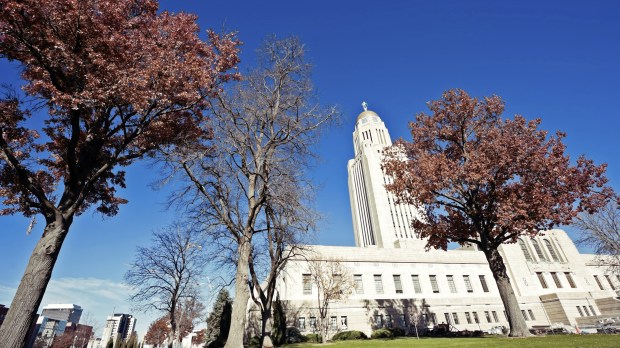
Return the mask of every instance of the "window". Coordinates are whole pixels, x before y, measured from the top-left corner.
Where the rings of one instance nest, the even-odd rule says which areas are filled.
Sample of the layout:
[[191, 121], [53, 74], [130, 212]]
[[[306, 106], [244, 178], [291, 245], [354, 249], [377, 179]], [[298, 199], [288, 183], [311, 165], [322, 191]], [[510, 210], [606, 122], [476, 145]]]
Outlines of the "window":
[[521, 310], [523, 316], [526, 321], [527, 321], [529, 320], [525, 311], [526, 310]]
[[305, 318], [306, 317], [300, 317], [298, 321], [298, 327], [300, 331], [304, 331], [306, 327]]
[[360, 274], [355, 274], [354, 277], [355, 288], [356, 294], [362, 294], [364, 293], [363, 288], [362, 275]]
[[374, 321], [375, 327], [380, 328], [384, 327], [383, 326], [383, 316], [378, 314], [377, 313], [374, 317], [375, 320]]
[[347, 316], [341, 316], [340, 319], [340, 323], [341, 327], [343, 330], [347, 330], [348, 326], [348, 320]]
[[386, 324], [387, 328], [391, 329], [392, 327], [392, 316], [389, 314], [387, 314], [386, 317]]
[[551, 272], [552, 279], [553, 279], [557, 288], [562, 288], [562, 285], [558, 276], [556, 272]]
[[[399, 320], [399, 324], [401, 328], [405, 328], [406, 326], [406, 321], [405, 314], [400, 314]], [[426, 322], [426, 319], [425, 320]]]
[[532, 239], [532, 245], [533, 245], [539, 260], [543, 261], [547, 261], [547, 260], [538, 242], [534, 239]]
[[479, 318], [477, 312], [472, 312], [475, 323], [479, 324], [477, 323], [479, 323]]
[[574, 281], [570, 272], [564, 272], [566, 278], [571, 288], [576, 288], [576, 285]]
[[499, 322], [498, 316], [496, 311], [492, 311], [492, 314], [495, 322]]
[[605, 275], [605, 277], [609, 284], [612, 290], [616, 290], [616, 288], [612, 282], [612, 280], [611, 280], [609, 275]]
[[537, 275], [541, 285], [544, 289], [548, 288], [548, 286], [545, 280], [544, 276], [542, 272], [536, 272]]
[[487, 321], [487, 323], [491, 323], [492, 322], [491, 318], [490, 313], [489, 311], [484, 311], [485, 317]]
[[533, 312], [531, 309], [528, 309], [528, 313], [530, 317], [531, 320], [536, 320]]
[[468, 293], [472, 293], [473, 291], [472, 285], [470, 280], [469, 275], [464, 275], [463, 277], [466, 288]]
[[479, 275], [479, 278], [484, 292], [489, 292], [489, 291], [486, 280], [484, 275]]
[[470, 324], [472, 323], [471, 316], [469, 312], [465, 312], [465, 315], [467, 323]]
[[584, 315], [582, 310], [580, 306], [576, 306], [576, 307], [578, 311], [580, 316], [583, 317]]
[[455, 293], [457, 292], [455, 283], [452, 275], [446, 275], [450, 290], [451, 293]]
[[544, 239], [544, 242], [550, 254], [552, 259], [556, 262], [560, 262], [560, 260], [552, 245], [550, 241], [546, 239]]
[[437, 318], [435, 313], [431, 313], [430, 320], [431, 318], [431, 323], [432, 325], [436, 325], [437, 323]]
[[449, 313], [444, 313], [445, 321], [446, 319], [446, 324], [450, 324], [451, 322]]
[[414, 292], [417, 293], [422, 293], [419, 279], [419, 276], [417, 275], [412, 275], [412, 281], [414, 288]]
[[312, 330], [316, 330], [316, 317], [310, 317], [309, 320], [310, 327]]
[[583, 309], [586, 315], [586, 316], [590, 316], [590, 314], [588, 308], [586, 306], [582, 306]]
[[601, 289], [599, 290], [605, 290], [598, 276], [596, 275], [594, 275], [594, 278], [597, 283], [599, 288]]
[[533, 261], [533, 259], [526, 245], [524, 240], [520, 239], [519, 238], [518, 243], [523, 253], [526, 260], [527, 261]]
[[336, 330], [337, 328], [337, 317], [335, 316], [331, 316], [330, 319], [330, 327], [332, 330]]
[[456, 312], [453, 312], [452, 315], [454, 322], [455, 325], [458, 325], [459, 324], [459, 320], [458, 315]]
[[398, 294], [402, 294], [403, 292], [402, 286], [401, 279], [400, 275], [393, 275], [395, 290], [396, 293]]
[[589, 307], [591, 311], [592, 315], [596, 315], [596, 313], [592, 305], [589, 305]]
[[431, 275], [429, 276], [431, 284], [431, 286], [434, 294], [435, 293], [439, 293], [439, 289], [436, 277], [436, 275]]
[[384, 290], [383, 292], [382, 276], [379, 274], [380, 275], [375, 274], [374, 277], [375, 289], [377, 294], [383, 294]]
[[311, 295], [312, 293], [311, 275], [309, 274], [303, 274], [302, 278], [303, 288], [303, 294], [306, 295]]

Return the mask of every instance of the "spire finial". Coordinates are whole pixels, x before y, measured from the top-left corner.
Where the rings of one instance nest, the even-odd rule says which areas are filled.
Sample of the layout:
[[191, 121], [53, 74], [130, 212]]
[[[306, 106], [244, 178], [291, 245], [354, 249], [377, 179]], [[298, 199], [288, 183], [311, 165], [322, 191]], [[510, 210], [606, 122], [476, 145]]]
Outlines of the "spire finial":
[[364, 101], [362, 102], [362, 106], [365, 112], [366, 111], [368, 110], [368, 104]]

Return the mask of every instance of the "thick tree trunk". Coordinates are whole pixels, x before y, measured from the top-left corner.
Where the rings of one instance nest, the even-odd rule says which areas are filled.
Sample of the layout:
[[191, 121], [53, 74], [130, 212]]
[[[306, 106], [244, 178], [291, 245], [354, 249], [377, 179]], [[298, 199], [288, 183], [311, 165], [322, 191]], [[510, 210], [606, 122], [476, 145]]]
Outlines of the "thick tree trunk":
[[32, 325], [50, 279], [63, 242], [68, 232], [71, 223], [57, 216], [56, 221], [47, 224], [43, 234], [34, 249], [3, 324], [0, 328], [0, 348], [21, 348], [25, 347], [30, 327]]
[[497, 249], [492, 249], [484, 251], [484, 252], [494, 277], [503, 303], [506, 311], [510, 328], [509, 337], [527, 337], [531, 335], [522, 314], [515, 294], [513, 289], [502, 257]]
[[243, 347], [243, 342], [246, 320], [246, 312], [247, 306], [250, 296], [248, 287], [249, 271], [249, 260], [251, 249], [251, 240], [244, 239], [238, 246], [238, 255], [235, 288], [235, 295], [232, 309], [231, 320], [231, 324], [227, 341], [224, 348], [236, 348]]

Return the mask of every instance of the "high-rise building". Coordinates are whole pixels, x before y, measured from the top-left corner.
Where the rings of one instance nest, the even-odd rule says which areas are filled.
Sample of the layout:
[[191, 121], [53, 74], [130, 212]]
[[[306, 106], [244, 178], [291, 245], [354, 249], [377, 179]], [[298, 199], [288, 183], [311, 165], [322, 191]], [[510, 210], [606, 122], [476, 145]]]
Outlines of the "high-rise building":
[[423, 247], [423, 243], [416, 235], [411, 227], [411, 221], [417, 213], [416, 207], [409, 205], [396, 204], [394, 195], [388, 192], [384, 186], [391, 180], [384, 174], [381, 167], [383, 156], [382, 150], [392, 145], [391, 139], [388, 131], [380, 117], [375, 112], [368, 110], [364, 102], [365, 110], [358, 116], [353, 134], [354, 156], [348, 163], [348, 182], [356, 246], [365, 247], [373, 246], [387, 248], [402, 247], [416, 245]]
[[133, 315], [120, 313], [116, 313], [111, 316], [108, 316], [101, 340], [102, 344], [106, 344], [111, 338], [114, 343], [118, 337], [124, 340], [128, 339], [135, 330], [136, 319]]
[[56, 320], [61, 320], [75, 324], [78, 324], [83, 310], [79, 305], [71, 304], [49, 304], [42, 309], [41, 316]]

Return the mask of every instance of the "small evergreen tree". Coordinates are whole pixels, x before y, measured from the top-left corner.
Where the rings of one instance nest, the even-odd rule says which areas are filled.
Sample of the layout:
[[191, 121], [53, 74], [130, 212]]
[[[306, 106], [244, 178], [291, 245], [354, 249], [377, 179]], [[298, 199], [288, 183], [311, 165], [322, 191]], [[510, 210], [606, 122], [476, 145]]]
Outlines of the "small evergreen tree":
[[284, 309], [281, 301], [278, 294], [274, 303], [273, 315], [274, 321], [272, 332], [273, 343], [277, 346], [279, 346], [286, 342], [286, 317]]
[[[220, 335], [221, 337], [220, 331], [221, 333], [221, 320], [225, 305], [232, 302], [232, 300], [227, 290], [222, 288], [218, 294], [214, 304], [212, 310], [207, 319], [206, 340], [207, 342], [211, 342], [217, 340]], [[226, 334], [229, 332], [226, 330]]]

